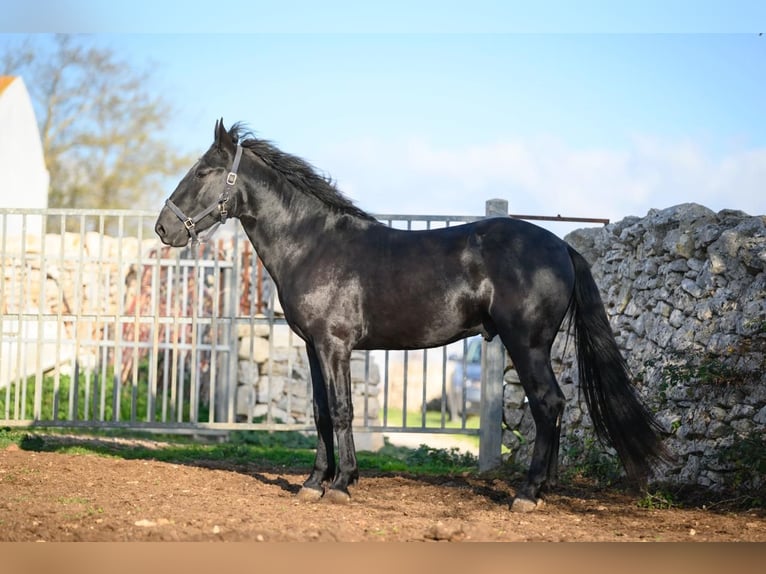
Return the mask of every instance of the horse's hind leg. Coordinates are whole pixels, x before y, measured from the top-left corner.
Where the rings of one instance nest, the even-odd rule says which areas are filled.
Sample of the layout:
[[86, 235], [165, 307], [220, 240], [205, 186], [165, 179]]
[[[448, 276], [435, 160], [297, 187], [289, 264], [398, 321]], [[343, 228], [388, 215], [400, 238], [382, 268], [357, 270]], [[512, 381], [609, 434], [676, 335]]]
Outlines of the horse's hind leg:
[[314, 417], [317, 430], [318, 438], [314, 467], [308, 478], [299, 492], [299, 497], [306, 500], [317, 500], [323, 495], [323, 484], [333, 479], [335, 474], [334, 443], [333, 427], [330, 410], [327, 387], [325, 381], [316, 352], [311, 344], [307, 344], [307, 349], [312, 381]]
[[540, 493], [549, 485], [555, 482], [557, 471], [561, 416], [564, 408], [565, 398], [559, 387], [551, 366], [549, 346], [526, 348], [511, 335], [506, 335], [503, 340], [510, 354], [528, 399], [536, 428], [536, 433], [532, 457], [526, 481], [519, 490], [512, 506], [513, 511], [529, 511], [537, 507]]

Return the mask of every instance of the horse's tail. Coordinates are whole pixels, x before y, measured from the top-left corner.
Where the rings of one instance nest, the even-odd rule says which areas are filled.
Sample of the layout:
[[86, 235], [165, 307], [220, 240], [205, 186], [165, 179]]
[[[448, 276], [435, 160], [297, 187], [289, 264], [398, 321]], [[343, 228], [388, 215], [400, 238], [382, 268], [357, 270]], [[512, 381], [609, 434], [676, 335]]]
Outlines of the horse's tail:
[[610, 326], [599, 291], [586, 260], [569, 245], [569, 253], [574, 266], [575, 282], [570, 311], [574, 328], [580, 386], [598, 437], [615, 448], [630, 479], [639, 483], [644, 481], [653, 466], [662, 461], [671, 459], [660, 438], [662, 429], [639, 397], [631, 380], [628, 367], [619, 349]]

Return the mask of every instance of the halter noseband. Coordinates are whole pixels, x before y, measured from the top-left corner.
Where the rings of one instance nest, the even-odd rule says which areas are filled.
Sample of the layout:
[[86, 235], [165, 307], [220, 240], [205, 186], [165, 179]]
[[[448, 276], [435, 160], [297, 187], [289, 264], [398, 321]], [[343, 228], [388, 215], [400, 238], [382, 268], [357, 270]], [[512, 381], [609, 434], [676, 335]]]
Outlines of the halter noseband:
[[189, 217], [169, 199], [166, 200], [166, 205], [182, 222], [194, 244], [201, 241], [196, 232], [196, 224], [212, 212], [217, 208], [219, 212], [220, 218], [210, 230], [214, 230], [218, 224], [224, 224], [228, 216], [227, 205], [231, 189], [235, 185], [237, 178], [237, 173], [242, 154], [242, 147], [238, 143], [234, 159], [230, 172], [226, 175], [225, 186], [216, 203], [209, 206], [195, 216]]

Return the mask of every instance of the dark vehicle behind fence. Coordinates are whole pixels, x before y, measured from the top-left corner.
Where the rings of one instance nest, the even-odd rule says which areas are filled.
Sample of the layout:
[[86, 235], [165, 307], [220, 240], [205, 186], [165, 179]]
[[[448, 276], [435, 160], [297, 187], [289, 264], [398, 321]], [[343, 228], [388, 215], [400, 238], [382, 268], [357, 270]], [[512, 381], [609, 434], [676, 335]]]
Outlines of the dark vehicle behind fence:
[[[481, 376], [483, 342], [482, 337], [476, 336], [466, 340], [463, 347], [464, 351], [463, 355], [453, 354], [448, 357], [453, 364], [453, 370], [450, 378], [447, 397], [450, 417], [454, 420], [463, 415], [478, 415], [480, 411], [481, 395]], [[508, 357], [506, 357], [506, 372], [504, 378], [504, 384], [511, 383], [519, 384], [519, 380], [515, 370], [508, 363]]]

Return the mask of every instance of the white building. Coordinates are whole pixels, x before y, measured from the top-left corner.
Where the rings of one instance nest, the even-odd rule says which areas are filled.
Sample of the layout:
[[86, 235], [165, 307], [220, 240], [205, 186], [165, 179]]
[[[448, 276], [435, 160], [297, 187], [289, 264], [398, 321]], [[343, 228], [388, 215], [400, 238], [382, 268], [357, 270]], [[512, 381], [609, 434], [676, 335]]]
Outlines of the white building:
[[[22, 77], [0, 76], [0, 210], [7, 208], [47, 208], [49, 181], [49, 175], [45, 165], [43, 150], [33, 107]], [[40, 235], [43, 217], [8, 214], [4, 217], [0, 216], [0, 237], [4, 233], [10, 235], [19, 234], [25, 225], [28, 234]]]
[[37, 245], [41, 242], [44, 220], [44, 215], [16, 212], [12, 210], [47, 207], [49, 175], [45, 165], [42, 146], [33, 107], [23, 80], [18, 77], [0, 76], [0, 244], [3, 274], [0, 278], [4, 286], [0, 312], [0, 389], [6, 387], [10, 381], [17, 381], [35, 373], [38, 355], [53, 356], [50, 352], [51, 343], [42, 343], [56, 335], [56, 326], [32, 321], [24, 321], [8, 312], [37, 313], [37, 308], [17, 305], [23, 299], [23, 291], [15, 277], [16, 266], [10, 262], [24, 260], [19, 248], [22, 231]]

